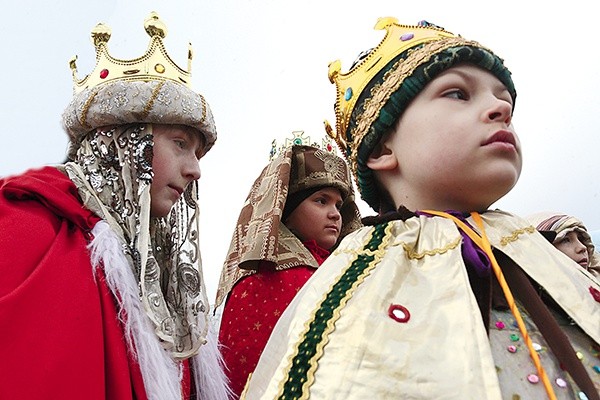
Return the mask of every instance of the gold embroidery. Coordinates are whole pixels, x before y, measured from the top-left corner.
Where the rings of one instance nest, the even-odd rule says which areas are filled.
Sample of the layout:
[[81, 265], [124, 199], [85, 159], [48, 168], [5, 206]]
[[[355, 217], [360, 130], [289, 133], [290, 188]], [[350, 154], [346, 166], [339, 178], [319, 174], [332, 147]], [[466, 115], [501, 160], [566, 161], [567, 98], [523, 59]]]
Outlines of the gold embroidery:
[[[463, 238], [459, 237], [457, 239], [447, 244], [446, 246], [429, 250], [425, 250], [419, 253], [414, 250], [414, 243], [412, 246], [405, 242], [391, 244], [385, 247], [403, 246], [406, 254], [409, 259], [421, 259], [428, 256], [443, 254], [450, 250], [455, 249], [461, 242]], [[358, 255], [381, 256], [380, 252], [385, 252], [385, 248], [374, 251], [363, 249], [357, 250], [353, 248], [349, 248], [345, 249], [336, 249], [332, 255], [334, 256], [342, 254], [348, 254], [355, 259]]]
[[86, 129], [90, 129], [91, 128], [87, 123], [87, 114], [90, 107], [94, 99], [98, 93], [98, 92], [97, 88], [93, 93], [91, 93], [89, 98], [86, 101], [83, 106], [79, 123]]
[[158, 84], [153, 91], [153, 92], [142, 112], [140, 119], [145, 119], [149, 113], [153, 105], [155, 100], [159, 94], [160, 90], [165, 83], [166, 82], [162, 81], [158, 83]]
[[507, 236], [501, 238], [500, 243], [503, 246], [505, 246], [512, 242], [516, 241], [520, 235], [527, 233], [531, 234], [535, 232], [536, 230], [533, 226], [529, 226], [524, 228], [518, 229], [512, 232], [511, 235]]
[[427, 256], [431, 256], [436, 255], [443, 254], [450, 250], [454, 249], [462, 242], [462, 238], [460, 237], [454, 241], [449, 243], [445, 246], [441, 248], [438, 248], [430, 250], [425, 250], [420, 253], [414, 251], [414, 247], [410, 247], [407, 243], [401, 243], [404, 249], [408, 258], [411, 259], [421, 259]]

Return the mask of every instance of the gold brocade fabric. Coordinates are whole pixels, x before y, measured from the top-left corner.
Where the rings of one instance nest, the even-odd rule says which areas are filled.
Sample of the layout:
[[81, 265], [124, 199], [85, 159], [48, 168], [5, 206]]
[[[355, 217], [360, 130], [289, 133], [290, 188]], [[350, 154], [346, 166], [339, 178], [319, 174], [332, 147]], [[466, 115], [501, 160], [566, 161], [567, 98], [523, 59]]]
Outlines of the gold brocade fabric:
[[[534, 364], [522, 364], [526, 351], [521, 347], [520, 359], [511, 359], [505, 345], [510, 345], [511, 321], [507, 315], [493, 314], [488, 338], [477, 302], [473, 294], [461, 252], [461, 233], [453, 222], [437, 217], [416, 216], [405, 221], [393, 221], [378, 227], [365, 227], [347, 236], [301, 290], [280, 318], [245, 390], [244, 399], [276, 399], [288, 388], [287, 383], [294, 378], [303, 379], [297, 398], [328, 399], [511, 399], [520, 392], [521, 399], [545, 399], [544, 387], [527, 382], [527, 375], [535, 372]], [[600, 343], [600, 304], [592, 292], [600, 290], [600, 284], [593, 275], [581, 268], [564, 265], [565, 257], [523, 219], [500, 211], [490, 211], [482, 214], [487, 235], [493, 247], [509, 256], [558, 303], [575, 323], [580, 337], [572, 342], [577, 352], [585, 347], [582, 357], [589, 357], [584, 364], [597, 387], [600, 382], [599, 375], [591, 369], [595, 355], [590, 346]], [[567, 388], [559, 387], [555, 380], [565, 374], [553, 360], [553, 353], [543, 344], [542, 363], [549, 374], [559, 398], [573, 398], [575, 391], [566, 377]], [[350, 281], [347, 273], [358, 265], [362, 268]], [[496, 329], [495, 323], [506, 316], [504, 331]], [[307, 369], [300, 378], [298, 372], [305, 360]], [[306, 361], [303, 357], [314, 347], [315, 354]], [[323, 329], [321, 335], [312, 335], [316, 326]], [[339, 286], [346, 287], [347, 291], [335, 291]], [[339, 302], [331, 302], [337, 295]]]
[[123, 250], [140, 288], [140, 298], [143, 307], [164, 347], [177, 359], [183, 359], [193, 356], [204, 342], [208, 327], [209, 306], [202, 276], [198, 228], [198, 195], [196, 182], [191, 182], [166, 218], [150, 218], [150, 189], [152, 178], [152, 146], [153, 140], [151, 124], [131, 124], [117, 127], [107, 131], [93, 131], [83, 139], [78, 149], [75, 161], [65, 164], [64, 169], [77, 187], [84, 206], [106, 221], [121, 240]]
[[347, 165], [341, 158], [332, 153], [309, 146], [290, 146], [266, 166], [254, 183], [239, 215], [219, 282], [215, 308], [223, 302], [235, 283], [244, 276], [254, 273], [260, 261], [273, 262], [279, 270], [301, 265], [318, 267], [316, 260], [296, 236], [281, 221], [288, 194], [295, 193], [305, 189], [328, 186], [338, 188], [342, 194], [344, 201], [340, 211], [342, 218], [341, 238], [362, 226], [358, 209], [355, 203], [352, 185]]

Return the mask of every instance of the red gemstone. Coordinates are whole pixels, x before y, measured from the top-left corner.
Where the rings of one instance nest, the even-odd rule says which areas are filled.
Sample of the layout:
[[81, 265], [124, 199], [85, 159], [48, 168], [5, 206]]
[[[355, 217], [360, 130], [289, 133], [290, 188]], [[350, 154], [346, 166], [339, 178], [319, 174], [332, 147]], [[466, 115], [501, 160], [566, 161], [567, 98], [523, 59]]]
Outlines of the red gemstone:
[[327, 147], [327, 151], [331, 152], [332, 150], [333, 149], [331, 144], [328, 144]]
[[105, 79], [109, 74], [109, 71], [106, 69], [104, 69], [100, 71], [100, 77], [101, 79]]
[[600, 292], [599, 290], [595, 288], [590, 286], [589, 289], [589, 290], [595, 301], [600, 302]]

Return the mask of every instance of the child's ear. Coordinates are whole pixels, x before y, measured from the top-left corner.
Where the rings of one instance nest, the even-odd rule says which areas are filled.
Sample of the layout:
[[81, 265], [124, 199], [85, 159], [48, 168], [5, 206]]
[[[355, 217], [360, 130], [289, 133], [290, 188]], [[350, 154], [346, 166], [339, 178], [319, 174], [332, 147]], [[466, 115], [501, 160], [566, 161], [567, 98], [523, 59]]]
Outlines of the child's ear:
[[398, 161], [393, 151], [386, 141], [382, 140], [376, 146], [372, 152], [367, 160], [367, 165], [370, 169], [375, 170], [390, 170], [394, 169], [398, 167]]

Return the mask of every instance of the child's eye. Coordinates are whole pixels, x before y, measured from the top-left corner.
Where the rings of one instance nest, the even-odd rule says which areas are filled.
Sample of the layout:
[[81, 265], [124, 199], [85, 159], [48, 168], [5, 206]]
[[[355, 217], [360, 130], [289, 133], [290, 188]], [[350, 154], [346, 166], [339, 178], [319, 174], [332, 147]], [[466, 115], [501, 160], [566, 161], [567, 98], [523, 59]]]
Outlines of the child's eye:
[[467, 93], [460, 89], [453, 89], [443, 93], [443, 96], [448, 98], [452, 98], [460, 100], [467, 100], [468, 98]]
[[178, 147], [182, 148], [183, 150], [186, 146], [186, 144], [184, 140], [180, 139], [174, 139], [174, 141]]

